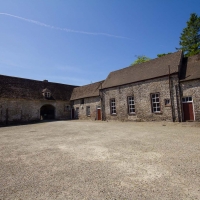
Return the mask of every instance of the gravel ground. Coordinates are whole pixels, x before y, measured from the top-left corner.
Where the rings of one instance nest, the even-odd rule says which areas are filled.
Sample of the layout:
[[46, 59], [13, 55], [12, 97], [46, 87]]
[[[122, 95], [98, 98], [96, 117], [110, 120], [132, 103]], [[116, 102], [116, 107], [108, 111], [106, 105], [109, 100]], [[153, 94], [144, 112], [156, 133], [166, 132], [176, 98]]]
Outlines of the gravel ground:
[[15, 199], [19, 200], [40, 199], [53, 199], [102, 200], [106, 199], [111, 200], [118, 199], [127, 200], [146, 199], [150, 200], [181, 199], [200, 199], [200, 127], [198, 123], [175, 123], [153, 122], [149, 123], [137, 122], [99, 122], [77, 121], [57, 121], [51, 122], [19, 126], [6, 127], [0, 128], [0, 199]]

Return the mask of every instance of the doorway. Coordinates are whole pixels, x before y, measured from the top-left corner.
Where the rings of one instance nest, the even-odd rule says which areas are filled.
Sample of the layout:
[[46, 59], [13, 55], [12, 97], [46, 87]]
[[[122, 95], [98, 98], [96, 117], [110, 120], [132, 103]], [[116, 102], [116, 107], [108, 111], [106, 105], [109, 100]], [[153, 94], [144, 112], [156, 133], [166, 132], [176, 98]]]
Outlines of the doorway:
[[101, 107], [99, 105], [97, 108], [97, 120], [101, 120], [102, 119], [101, 116]]
[[194, 117], [193, 102], [192, 97], [185, 97], [183, 98], [182, 99], [183, 115], [184, 122], [185, 121], [194, 121]]
[[41, 107], [40, 112], [41, 120], [50, 120], [55, 119], [55, 107], [51, 105], [45, 105]]

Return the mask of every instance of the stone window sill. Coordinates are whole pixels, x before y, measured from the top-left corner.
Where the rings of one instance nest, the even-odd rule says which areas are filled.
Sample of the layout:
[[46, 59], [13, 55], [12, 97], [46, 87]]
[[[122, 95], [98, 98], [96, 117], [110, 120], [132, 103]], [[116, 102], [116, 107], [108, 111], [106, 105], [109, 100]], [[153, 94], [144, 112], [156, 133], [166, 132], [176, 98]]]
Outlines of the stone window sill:
[[164, 113], [160, 112], [155, 112], [152, 114], [161, 115]]
[[137, 114], [135, 113], [130, 113], [127, 115], [131, 116], [135, 116]]

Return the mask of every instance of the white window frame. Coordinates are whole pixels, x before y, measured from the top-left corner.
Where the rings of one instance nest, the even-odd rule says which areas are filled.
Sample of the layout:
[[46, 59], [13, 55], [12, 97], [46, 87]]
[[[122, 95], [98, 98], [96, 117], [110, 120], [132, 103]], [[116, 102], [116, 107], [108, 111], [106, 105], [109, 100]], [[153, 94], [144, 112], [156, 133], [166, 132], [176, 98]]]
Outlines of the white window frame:
[[51, 93], [49, 92], [45, 92], [45, 98], [50, 98], [51, 97]]
[[160, 93], [152, 93], [151, 96], [151, 101], [152, 113], [160, 113], [161, 112], [160, 101]]
[[111, 115], [116, 115], [116, 105], [115, 98], [111, 98], [113, 99], [110, 99], [110, 111]]
[[186, 103], [193, 102], [193, 100], [191, 96], [187, 96], [189, 97], [182, 97], [182, 103]]
[[135, 114], [135, 103], [134, 96], [129, 96], [127, 97], [128, 105], [128, 113], [131, 114]]

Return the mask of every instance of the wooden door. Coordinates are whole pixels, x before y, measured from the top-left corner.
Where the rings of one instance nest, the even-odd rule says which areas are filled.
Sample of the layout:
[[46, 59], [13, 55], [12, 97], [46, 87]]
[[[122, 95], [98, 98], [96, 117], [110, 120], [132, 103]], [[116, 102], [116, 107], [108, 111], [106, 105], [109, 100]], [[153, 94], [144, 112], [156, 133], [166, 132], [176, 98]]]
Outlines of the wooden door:
[[101, 109], [97, 109], [98, 113], [97, 111], [98, 115], [98, 120], [101, 120]]
[[71, 112], [72, 118], [73, 120], [74, 118], [74, 108], [72, 108], [71, 110], [72, 114]]
[[189, 120], [193, 121], [194, 119], [193, 105], [191, 101], [190, 103], [183, 103], [183, 107], [184, 121], [188, 121]]

